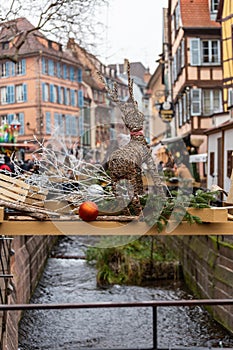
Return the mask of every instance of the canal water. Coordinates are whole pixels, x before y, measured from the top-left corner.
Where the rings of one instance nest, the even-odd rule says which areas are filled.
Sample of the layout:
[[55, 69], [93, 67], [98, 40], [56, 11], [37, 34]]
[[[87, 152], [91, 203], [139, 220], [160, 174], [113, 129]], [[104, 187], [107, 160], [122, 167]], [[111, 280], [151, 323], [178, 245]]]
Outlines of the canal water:
[[[107, 349], [112, 348], [130, 349], [152, 348], [152, 308], [120, 308], [118, 309], [57, 310], [40, 310], [26, 311], [20, 323], [19, 334], [19, 350], [50, 350]], [[46, 268], [32, 299], [30, 303], [63, 303], [124, 302], [162, 300], [192, 299], [193, 297], [182, 283], [172, 282], [143, 287], [133, 286], [121, 286], [117, 285], [107, 288], [98, 288], [96, 284], [96, 272], [95, 268], [87, 264], [84, 259], [76, 258], [85, 255], [85, 250], [88, 245], [93, 243], [93, 237], [66, 236], [60, 240], [54, 250], [55, 256], [64, 256], [60, 258], [49, 258]], [[224, 347], [233, 348], [233, 337], [212, 320], [203, 308], [194, 306], [190, 308], [186, 307], [178, 307], [158, 308], [158, 348], [166, 347], [171, 349], [181, 347], [203, 346], [208, 348], [215, 347]]]

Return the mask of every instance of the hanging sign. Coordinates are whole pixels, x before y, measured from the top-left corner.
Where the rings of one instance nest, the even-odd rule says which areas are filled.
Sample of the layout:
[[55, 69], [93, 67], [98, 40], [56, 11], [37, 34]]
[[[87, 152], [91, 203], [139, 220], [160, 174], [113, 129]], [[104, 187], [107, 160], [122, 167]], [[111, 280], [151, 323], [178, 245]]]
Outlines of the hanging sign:
[[166, 101], [160, 104], [160, 108], [159, 113], [160, 117], [163, 121], [168, 123], [171, 122], [171, 121], [175, 115], [174, 107], [173, 103], [169, 102], [170, 101]]

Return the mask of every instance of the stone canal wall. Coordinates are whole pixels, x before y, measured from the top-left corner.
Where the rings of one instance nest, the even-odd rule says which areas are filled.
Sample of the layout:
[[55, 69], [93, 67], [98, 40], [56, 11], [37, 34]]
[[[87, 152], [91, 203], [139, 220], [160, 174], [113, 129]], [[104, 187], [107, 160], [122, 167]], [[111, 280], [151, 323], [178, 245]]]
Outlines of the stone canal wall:
[[[31, 296], [36, 286], [42, 272], [50, 250], [55, 242], [57, 237], [51, 236], [20, 236], [14, 238], [12, 242], [12, 247], [15, 253], [10, 259], [11, 270], [11, 274], [13, 274], [13, 278], [9, 281], [10, 285], [10, 295], [6, 295], [7, 301], [9, 303], [17, 303], [19, 304], [28, 303]], [[2, 334], [1, 341], [3, 350], [18, 350], [18, 324], [21, 314], [20, 312], [12, 311], [5, 314], [3, 319], [5, 324], [2, 328]]]
[[[210, 299], [232, 299], [233, 295], [233, 236], [164, 236], [162, 239], [165, 243], [167, 247], [173, 251], [181, 263], [186, 284], [196, 297]], [[215, 320], [224, 326], [228, 330], [233, 333], [233, 306], [217, 306], [209, 309]]]

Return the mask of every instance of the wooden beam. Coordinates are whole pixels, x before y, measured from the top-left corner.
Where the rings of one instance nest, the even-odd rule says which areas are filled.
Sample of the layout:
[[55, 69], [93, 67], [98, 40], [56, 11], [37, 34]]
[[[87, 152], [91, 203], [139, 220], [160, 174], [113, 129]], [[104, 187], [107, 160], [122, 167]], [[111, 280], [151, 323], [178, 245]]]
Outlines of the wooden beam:
[[67, 221], [58, 220], [48, 221], [42, 221], [27, 219], [28, 220], [10, 221], [4, 221], [0, 222], [0, 235], [18, 236], [23, 235], [94, 235], [98, 236], [101, 235], [107, 236], [114, 235], [133, 235], [137, 236], [148, 235], [233, 235], [233, 222], [210, 223], [196, 224], [190, 224], [186, 222], [182, 222], [178, 225], [175, 223], [170, 223], [170, 227], [167, 227], [163, 232], [159, 233], [155, 227], [150, 228], [146, 223], [133, 221], [129, 222], [102, 221], [85, 222], [77, 220]]

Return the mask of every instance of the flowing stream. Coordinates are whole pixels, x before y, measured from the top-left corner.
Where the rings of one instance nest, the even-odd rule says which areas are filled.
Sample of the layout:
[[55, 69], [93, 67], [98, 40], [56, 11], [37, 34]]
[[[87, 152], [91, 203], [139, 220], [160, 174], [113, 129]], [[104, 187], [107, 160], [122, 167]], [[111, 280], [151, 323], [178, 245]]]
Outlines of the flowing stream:
[[[139, 307], [141, 308], [90, 309], [72, 310], [40, 310], [26, 311], [20, 323], [19, 332], [19, 350], [50, 350], [107, 349], [136, 349], [152, 347], [152, 308]], [[30, 303], [63, 303], [120, 302], [163, 300], [193, 299], [193, 297], [181, 282], [173, 282], [161, 283], [143, 287], [133, 286], [123, 286], [115, 285], [105, 289], [96, 287], [96, 272], [95, 268], [87, 264], [84, 259], [74, 258], [85, 254], [86, 246], [92, 242], [90, 237], [67, 236], [60, 240], [54, 250], [55, 255], [62, 255], [64, 258], [49, 258], [44, 273], [32, 298]], [[158, 308], [158, 347], [171, 349], [179, 347], [190, 347], [194, 346], [210, 348], [215, 347], [224, 347], [233, 348], [233, 337], [215, 322], [210, 317], [203, 308], [196, 306], [192, 307], [176, 307]]]

